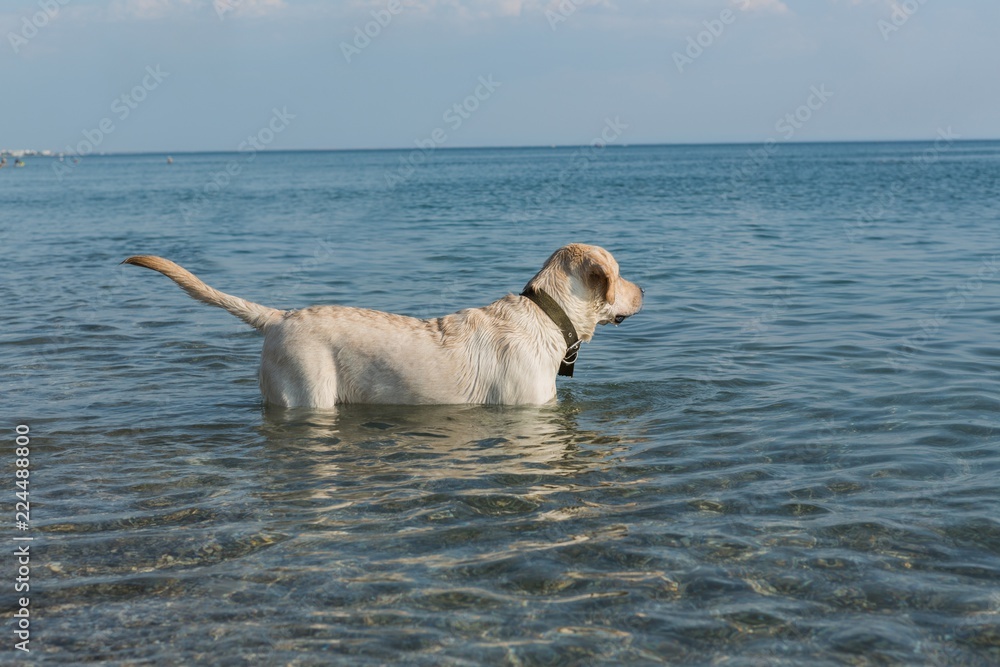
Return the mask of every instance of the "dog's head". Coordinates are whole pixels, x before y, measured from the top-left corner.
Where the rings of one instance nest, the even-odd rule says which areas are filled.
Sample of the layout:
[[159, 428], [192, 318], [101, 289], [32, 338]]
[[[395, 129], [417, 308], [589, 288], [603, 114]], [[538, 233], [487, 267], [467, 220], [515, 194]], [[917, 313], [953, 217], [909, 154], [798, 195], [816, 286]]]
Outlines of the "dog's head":
[[541, 270], [528, 284], [525, 288], [542, 289], [560, 304], [572, 321], [582, 340], [590, 340], [597, 324], [618, 324], [641, 309], [643, 291], [640, 287], [620, 276], [618, 264], [610, 253], [601, 247], [574, 243], [561, 248], [551, 255]]

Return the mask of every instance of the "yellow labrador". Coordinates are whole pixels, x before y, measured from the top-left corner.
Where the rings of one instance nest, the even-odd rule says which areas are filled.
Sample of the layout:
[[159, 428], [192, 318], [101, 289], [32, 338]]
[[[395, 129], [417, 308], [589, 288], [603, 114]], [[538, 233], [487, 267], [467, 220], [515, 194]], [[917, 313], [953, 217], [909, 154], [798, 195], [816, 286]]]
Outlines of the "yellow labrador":
[[377, 311], [343, 306], [316, 306], [285, 312], [222, 293], [173, 262], [156, 256], [133, 256], [123, 262], [160, 271], [196, 299], [224, 309], [265, 334], [259, 378], [264, 402], [282, 406], [328, 409], [343, 403], [399, 404], [541, 404], [556, 398], [556, 374], [571, 375], [580, 343], [591, 339], [597, 324], [619, 323], [642, 308], [642, 289], [619, 275], [618, 265], [609, 252], [597, 246], [571, 244], [557, 250], [527, 284], [521, 295], [508, 295], [482, 308], [466, 309], [440, 318], [424, 320]]

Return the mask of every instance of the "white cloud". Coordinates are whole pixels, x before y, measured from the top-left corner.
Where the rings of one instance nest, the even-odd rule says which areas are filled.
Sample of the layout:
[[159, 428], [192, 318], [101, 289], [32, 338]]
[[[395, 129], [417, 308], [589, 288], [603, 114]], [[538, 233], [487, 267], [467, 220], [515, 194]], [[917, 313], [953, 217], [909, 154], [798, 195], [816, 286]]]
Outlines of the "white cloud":
[[403, 0], [404, 7], [413, 7], [419, 11], [428, 13], [443, 9], [451, 11], [464, 18], [479, 19], [501, 16], [520, 16], [526, 10], [538, 9], [540, 5], [539, 0]]
[[[562, 8], [571, 7], [571, 12], [585, 7], [596, 6], [615, 8], [614, 0], [400, 0], [405, 11], [414, 11], [425, 14], [440, 14], [456, 16], [462, 19], [475, 20], [508, 17], [537, 16], [547, 11], [558, 11]], [[354, 8], [368, 11], [372, 9], [383, 9], [386, 5], [388, 0], [354, 0], [351, 4]]]
[[224, 12], [231, 11], [232, 16], [244, 16], [257, 17], [267, 15], [283, 9], [286, 7], [284, 0], [213, 0], [213, 4], [216, 12]]
[[114, 19], [151, 20], [163, 19], [188, 13], [193, 13], [226, 16], [263, 16], [285, 8], [285, 0], [112, 0], [108, 6], [107, 15]]
[[781, 14], [788, 12], [788, 8], [782, 0], [733, 0], [733, 4], [743, 11], [763, 11]]
[[502, 15], [513, 16], [519, 16], [527, 3], [522, 0], [498, 0], [497, 4], [499, 13]]
[[108, 15], [114, 18], [149, 20], [163, 18], [181, 10], [187, 10], [193, 8], [195, 0], [115, 0], [109, 5]]

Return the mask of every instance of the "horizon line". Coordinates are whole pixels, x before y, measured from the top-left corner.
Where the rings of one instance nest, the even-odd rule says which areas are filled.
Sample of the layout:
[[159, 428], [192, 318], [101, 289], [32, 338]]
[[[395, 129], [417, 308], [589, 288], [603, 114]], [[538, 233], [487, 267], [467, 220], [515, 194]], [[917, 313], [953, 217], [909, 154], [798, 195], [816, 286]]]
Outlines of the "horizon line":
[[[765, 146], [771, 140], [776, 145], [802, 145], [873, 144], [935, 143], [938, 139], [847, 139], [843, 140], [777, 141], [772, 139], [761, 141], [671, 142], [609, 143], [600, 148], [705, 147], [740, 146]], [[254, 152], [261, 153], [326, 152], [385, 152], [453, 150], [503, 150], [588, 148], [594, 144], [549, 144], [438, 146], [432, 148], [412, 147], [313, 148], [265, 148]], [[187, 149], [178, 151], [160, 150], [132, 150], [96, 152], [85, 155], [74, 155], [74, 157], [145, 155], [177, 155], [224, 154], [246, 152], [232, 149]], [[32, 157], [57, 157], [71, 154], [51, 149], [0, 148], [0, 155], [14, 152], [33, 151]], [[1000, 138], [956, 138], [952, 143], [981, 143], [1000, 142]], [[42, 155], [42, 151], [49, 151], [49, 155]]]

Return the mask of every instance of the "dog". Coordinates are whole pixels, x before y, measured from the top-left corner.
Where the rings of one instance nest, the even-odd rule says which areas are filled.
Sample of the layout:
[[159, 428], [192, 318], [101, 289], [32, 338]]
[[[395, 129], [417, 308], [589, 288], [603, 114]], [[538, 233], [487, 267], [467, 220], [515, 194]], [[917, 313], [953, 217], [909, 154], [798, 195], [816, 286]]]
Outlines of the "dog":
[[619, 275], [619, 266], [609, 252], [597, 246], [573, 243], [553, 253], [519, 296], [510, 294], [482, 308], [465, 309], [440, 318], [423, 320], [379, 311], [343, 306], [315, 306], [284, 312], [217, 291], [174, 262], [155, 256], [132, 256], [122, 262], [152, 269], [169, 277], [194, 299], [225, 309], [265, 335], [258, 381], [265, 404], [329, 410], [340, 404], [453, 404], [538, 405], [555, 400], [557, 375], [572, 375], [580, 344], [591, 339], [598, 324], [619, 323], [641, 310], [644, 290]]

